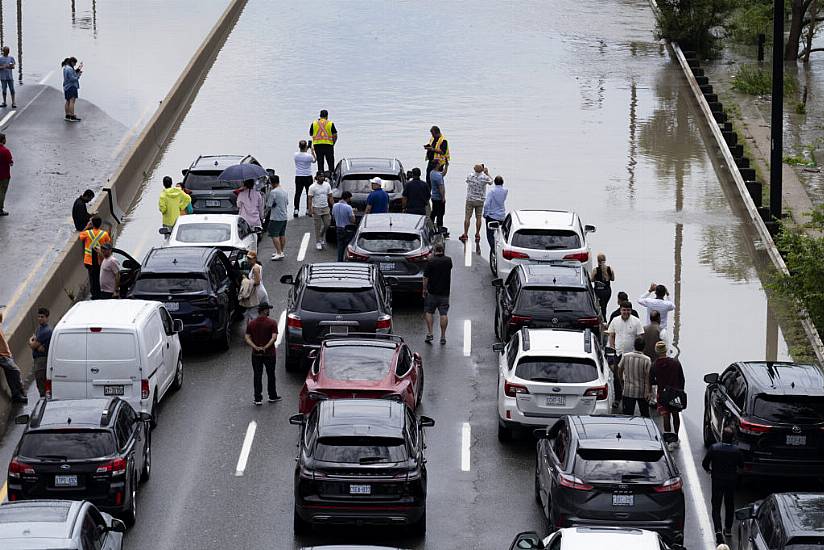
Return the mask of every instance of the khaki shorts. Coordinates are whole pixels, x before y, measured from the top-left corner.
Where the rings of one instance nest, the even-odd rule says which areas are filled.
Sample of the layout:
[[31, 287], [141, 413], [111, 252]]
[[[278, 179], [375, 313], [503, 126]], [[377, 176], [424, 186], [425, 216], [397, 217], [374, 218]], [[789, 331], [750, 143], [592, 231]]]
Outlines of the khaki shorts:
[[482, 217], [483, 205], [483, 201], [467, 201], [465, 205], [465, 219], [470, 219], [474, 211], [475, 216], [479, 219]]

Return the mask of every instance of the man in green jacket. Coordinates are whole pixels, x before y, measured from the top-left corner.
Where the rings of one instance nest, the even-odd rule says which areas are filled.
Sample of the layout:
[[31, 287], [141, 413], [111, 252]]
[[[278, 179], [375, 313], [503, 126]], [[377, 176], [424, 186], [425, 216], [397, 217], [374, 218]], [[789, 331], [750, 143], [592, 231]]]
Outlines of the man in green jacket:
[[191, 197], [181, 189], [173, 186], [173, 179], [169, 176], [165, 176], [163, 179], [164, 190], [161, 192], [159, 200], [159, 209], [162, 215], [162, 222], [163, 226], [171, 230], [179, 217], [182, 211], [184, 211], [191, 202]]

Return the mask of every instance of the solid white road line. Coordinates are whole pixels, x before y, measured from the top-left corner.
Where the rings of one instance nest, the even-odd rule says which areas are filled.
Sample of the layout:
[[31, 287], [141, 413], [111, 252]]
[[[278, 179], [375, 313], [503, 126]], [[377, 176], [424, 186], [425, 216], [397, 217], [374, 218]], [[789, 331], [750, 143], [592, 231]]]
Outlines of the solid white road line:
[[0, 127], [4, 127], [11, 118], [16, 114], [16, 110], [12, 110], [4, 116], [0, 122]]
[[464, 259], [465, 263], [465, 267], [471, 267], [472, 265], [473, 248], [467, 239], [467, 241], [464, 245], [465, 252]]
[[280, 315], [278, 321], [278, 334], [276, 338], [275, 345], [275, 349], [279, 346], [282, 341], [286, 328], [285, 329], [286, 315], [286, 310], [283, 310]]
[[297, 258], [297, 262], [302, 262], [305, 258], [306, 253], [308, 246], [310, 237], [310, 233], [306, 232], [303, 237], [300, 246]]
[[705, 548], [711, 548], [715, 546], [715, 540], [714, 531], [706, 500], [693, 456], [690, 442], [687, 433], [687, 428], [684, 421], [684, 415], [682, 415], [682, 423], [680, 432], [681, 438], [681, 446], [683, 450], [682, 456], [684, 464], [684, 475], [688, 478], [684, 484], [685, 490], [692, 503], [693, 508], [698, 521], [698, 526], [701, 532], [701, 538]]
[[257, 426], [257, 421], [251, 421], [248, 426], [236, 468], [235, 476], [243, 476], [247, 463]]
[[471, 355], [471, 337], [472, 321], [469, 319], [464, 320], [463, 335], [463, 356], [468, 357]]
[[38, 84], [40, 85], [44, 85], [51, 77], [54, 73], [54, 70], [52, 70], [44, 76]]
[[466, 472], [470, 471], [470, 455], [471, 433], [471, 428], [469, 422], [464, 422], [462, 425], [461, 440], [461, 470]]

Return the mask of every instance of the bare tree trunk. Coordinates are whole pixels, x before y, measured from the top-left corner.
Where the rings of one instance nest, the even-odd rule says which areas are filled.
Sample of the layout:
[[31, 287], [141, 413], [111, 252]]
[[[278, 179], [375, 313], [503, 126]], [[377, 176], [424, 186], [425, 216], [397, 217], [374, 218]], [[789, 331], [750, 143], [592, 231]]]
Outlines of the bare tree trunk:
[[[792, 0], [791, 17], [791, 22], [784, 53], [784, 61], [788, 61], [796, 62], [798, 58], [803, 26], [804, 15], [812, 0]], [[774, 16], [783, 16], [783, 13], [779, 14], [774, 14]], [[773, 47], [779, 47], [776, 43]]]
[[[816, 20], [818, 12], [818, 0], [813, 0], [809, 8], [810, 20], [806, 35], [806, 47], [804, 51], [803, 60], [805, 64], [809, 63], [809, 59], [812, 48], [812, 43], [817, 26], [817, 22]], [[806, 104], [806, 88], [805, 91], [805, 99], [804, 104]]]

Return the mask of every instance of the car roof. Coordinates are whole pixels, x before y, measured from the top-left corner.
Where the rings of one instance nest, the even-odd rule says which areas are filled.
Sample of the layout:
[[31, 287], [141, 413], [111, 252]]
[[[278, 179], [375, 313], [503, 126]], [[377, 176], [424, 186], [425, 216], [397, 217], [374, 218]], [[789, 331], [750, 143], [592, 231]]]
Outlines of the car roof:
[[203, 155], [198, 157], [190, 166], [189, 170], [194, 172], [203, 171], [213, 171], [222, 170], [230, 166], [242, 163], [245, 160], [251, 156], [248, 155], [225, 154], [221, 155]]
[[659, 450], [663, 447], [652, 419], [640, 417], [629, 417], [621, 415], [600, 415], [598, 416], [570, 416], [570, 423], [577, 431], [579, 447], [590, 449], [625, 449], [648, 450]]
[[356, 288], [373, 287], [375, 265], [370, 264], [328, 262], [308, 265], [306, 273], [306, 284], [311, 287], [322, 287], [335, 288], [339, 287]]
[[372, 173], [381, 174], [396, 174], [402, 170], [402, 165], [397, 158], [359, 157], [342, 159], [340, 164], [342, 175], [347, 175], [361, 173], [368, 174]]
[[51, 401], [41, 400], [32, 411], [31, 429], [52, 429], [59, 426], [64, 427], [68, 426], [91, 427], [100, 428], [103, 416], [113, 409], [115, 402], [120, 400], [109, 398], [96, 398], [92, 399], [80, 399], [58, 400]]
[[61, 319], [54, 329], [103, 327], [108, 328], [132, 328], [141, 317], [158, 306], [158, 302], [143, 300], [86, 300], [75, 304]]
[[33, 540], [44, 539], [51, 541], [55, 539], [67, 540], [71, 538], [77, 516], [83, 505], [83, 501], [55, 500], [25, 500], [14, 502], [7, 502], [0, 505], [0, 543], [14, 539], [20, 539], [24, 544]]
[[[659, 537], [655, 532], [634, 528], [610, 527], [583, 527], [562, 528], [562, 548], [595, 548], [601, 544], [607, 547], [618, 545], [622, 548], [627, 548], [631, 545], [635, 546], [640, 550], [660, 550]], [[640, 543], [644, 546], [637, 547]]]
[[402, 437], [405, 420], [405, 405], [396, 401], [385, 399], [336, 399], [319, 402], [318, 432], [320, 437], [351, 436]]
[[415, 214], [397, 213], [380, 213], [378, 214], [368, 214], [363, 217], [359, 227], [359, 232], [378, 231], [406, 231], [423, 228], [425, 216]]
[[[586, 357], [591, 357], [596, 349], [593, 344], [595, 337], [591, 330], [587, 329], [582, 330], [550, 328], [526, 328], [529, 341], [529, 349], [523, 351], [523, 355]], [[523, 347], [525, 339], [521, 338], [521, 346]], [[589, 338], [589, 347], [585, 344]]]
[[546, 286], [569, 287], [585, 288], [587, 285], [583, 273], [583, 266], [577, 262], [561, 260], [538, 264], [522, 264], [516, 267], [520, 270], [525, 285], [532, 286]]
[[801, 536], [824, 536], [824, 493], [777, 493], [773, 496], [783, 518], [783, 523], [788, 537]]
[[552, 227], [574, 229], [573, 223], [575, 218], [575, 213], [567, 211], [553, 210], [514, 210], [512, 214], [519, 227], [532, 227], [537, 228]]
[[755, 391], [750, 393], [763, 393], [771, 395], [809, 395], [824, 396], [824, 374], [817, 366], [787, 362], [773, 362], [753, 361], [739, 363], [740, 368]]
[[149, 251], [143, 263], [140, 273], [179, 273], [202, 272], [207, 264], [211, 255], [215, 253], [216, 249], [210, 247], [194, 246], [176, 246], [172, 247], [153, 248]]
[[233, 224], [237, 223], [239, 216], [234, 214], [189, 214], [178, 218], [176, 225], [184, 225], [198, 223], [227, 224]]

